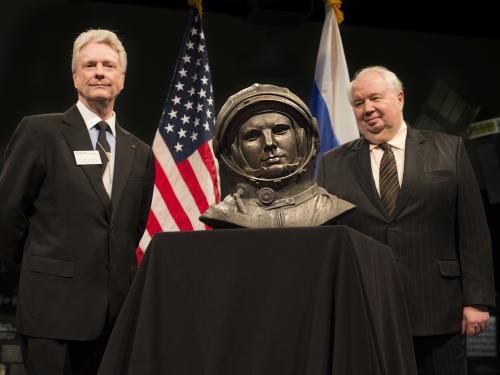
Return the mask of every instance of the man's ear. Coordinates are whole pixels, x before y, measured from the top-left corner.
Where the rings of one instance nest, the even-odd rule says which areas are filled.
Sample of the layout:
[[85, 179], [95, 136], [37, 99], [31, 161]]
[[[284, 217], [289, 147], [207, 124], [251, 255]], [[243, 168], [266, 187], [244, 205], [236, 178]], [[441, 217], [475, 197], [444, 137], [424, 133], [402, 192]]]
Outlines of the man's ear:
[[121, 91], [124, 87], [125, 81], [125, 72], [122, 73], [121, 82]]
[[73, 73], [72, 76], [75, 89], [78, 89], [78, 86], [76, 77], [76, 73]]

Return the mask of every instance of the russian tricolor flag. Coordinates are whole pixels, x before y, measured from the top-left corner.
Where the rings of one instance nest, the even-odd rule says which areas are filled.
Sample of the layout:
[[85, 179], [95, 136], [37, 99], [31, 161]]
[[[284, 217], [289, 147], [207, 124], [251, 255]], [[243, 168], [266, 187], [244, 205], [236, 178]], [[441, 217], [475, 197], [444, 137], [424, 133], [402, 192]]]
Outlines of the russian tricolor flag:
[[325, 7], [325, 17], [317, 59], [310, 106], [311, 111], [318, 122], [320, 134], [320, 155], [330, 149], [359, 137], [359, 134], [352, 108], [349, 102], [348, 93], [349, 75], [335, 12], [328, 1]]

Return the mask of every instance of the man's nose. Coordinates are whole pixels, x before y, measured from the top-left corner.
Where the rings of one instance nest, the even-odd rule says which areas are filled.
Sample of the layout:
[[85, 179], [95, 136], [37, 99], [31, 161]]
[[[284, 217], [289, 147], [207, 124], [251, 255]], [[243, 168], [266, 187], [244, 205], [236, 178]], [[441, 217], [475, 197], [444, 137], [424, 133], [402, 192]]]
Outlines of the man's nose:
[[101, 78], [104, 77], [104, 69], [102, 64], [97, 64], [95, 70], [95, 75], [97, 78]]
[[363, 111], [366, 114], [373, 113], [371, 112], [375, 111], [375, 107], [374, 107], [372, 102], [369, 100], [368, 100], [364, 102]]
[[264, 145], [267, 147], [271, 147], [271, 146], [275, 145], [275, 141], [271, 129], [265, 129], [263, 132], [264, 141]]

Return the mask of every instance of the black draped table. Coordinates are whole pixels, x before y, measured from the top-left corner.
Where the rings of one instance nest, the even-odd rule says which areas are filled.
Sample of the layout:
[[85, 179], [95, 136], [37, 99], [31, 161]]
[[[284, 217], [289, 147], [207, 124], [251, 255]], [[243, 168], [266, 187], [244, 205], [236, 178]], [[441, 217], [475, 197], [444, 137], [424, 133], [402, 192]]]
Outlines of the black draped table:
[[382, 374], [395, 375], [416, 374], [408, 316], [404, 296], [390, 248], [343, 225], [309, 228], [257, 229], [236, 229], [212, 231], [164, 233], [154, 236], [143, 259], [109, 342], [100, 370], [98, 375], [171, 375], [278, 375], [282, 374], [313, 375], [373, 375]]

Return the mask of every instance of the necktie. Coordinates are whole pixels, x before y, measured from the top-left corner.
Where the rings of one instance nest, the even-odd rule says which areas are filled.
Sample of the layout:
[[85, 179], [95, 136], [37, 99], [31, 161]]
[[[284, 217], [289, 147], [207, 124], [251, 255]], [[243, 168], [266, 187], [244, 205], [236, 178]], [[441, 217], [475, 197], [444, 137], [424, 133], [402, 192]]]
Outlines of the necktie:
[[384, 150], [380, 165], [379, 173], [380, 193], [381, 199], [390, 217], [392, 217], [396, 206], [396, 202], [400, 189], [397, 168], [395, 158], [390, 145], [386, 143], [378, 145], [380, 148]]
[[106, 133], [109, 126], [105, 121], [100, 121], [96, 126], [99, 131], [96, 147], [96, 149], [99, 153], [102, 163], [101, 167], [103, 184], [109, 196], [111, 195], [111, 181], [109, 167], [109, 162], [111, 155], [111, 148], [106, 138]]

